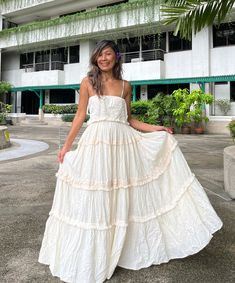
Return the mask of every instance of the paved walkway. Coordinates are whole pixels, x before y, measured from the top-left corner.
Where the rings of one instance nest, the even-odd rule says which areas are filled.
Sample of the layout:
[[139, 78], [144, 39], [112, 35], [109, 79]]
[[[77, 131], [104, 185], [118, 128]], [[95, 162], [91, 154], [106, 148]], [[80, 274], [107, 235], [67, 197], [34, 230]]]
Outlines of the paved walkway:
[[30, 155], [46, 150], [50, 147], [49, 146], [47, 143], [33, 140], [19, 139], [13, 139], [12, 137], [11, 142], [12, 146], [8, 148], [0, 151], [0, 161], [2, 161], [14, 159], [27, 156]]
[[[17, 156], [10, 160], [0, 161], [0, 273], [0, 283], [57, 283], [62, 282], [57, 278], [52, 277], [47, 266], [39, 264], [37, 260], [46, 221], [52, 202], [55, 184], [55, 174], [58, 168], [56, 160], [56, 155], [60, 141], [59, 136], [59, 128], [47, 126], [10, 126], [11, 138], [39, 141], [49, 145], [43, 151], [24, 156]], [[234, 223], [235, 215], [235, 202], [230, 199], [223, 189], [223, 148], [232, 144], [231, 138], [225, 136], [205, 135], [201, 136], [187, 135], [177, 135], [176, 138], [192, 170], [204, 187], [214, 207], [224, 223], [223, 229], [216, 233], [208, 246], [197, 254], [183, 259], [173, 260], [166, 264], [151, 267], [137, 271], [128, 270], [117, 267], [113, 276], [108, 282], [113, 283], [210, 283], [229, 283], [235, 282], [235, 227]], [[3, 151], [10, 153], [10, 149]]]

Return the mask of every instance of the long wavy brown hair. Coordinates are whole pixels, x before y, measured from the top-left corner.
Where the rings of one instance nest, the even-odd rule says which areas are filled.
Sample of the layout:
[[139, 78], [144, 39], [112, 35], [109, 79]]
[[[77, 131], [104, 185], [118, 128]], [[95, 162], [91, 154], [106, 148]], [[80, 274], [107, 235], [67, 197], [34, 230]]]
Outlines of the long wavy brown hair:
[[90, 58], [90, 70], [87, 75], [91, 84], [97, 95], [103, 95], [103, 89], [102, 82], [101, 78], [102, 72], [99, 67], [98, 68], [97, 61], [98, 57], [103, 50], [104, 49], [108, 47], [112, 48], [116, 54], [116, 62], [113, 68], [113, 77], [116, 79], [122, 80], [122, 68], [121, 55], [118, 46], [113, 41], [109, 40], [102, 40], [97, 43], [96, 46], [93, 51]]

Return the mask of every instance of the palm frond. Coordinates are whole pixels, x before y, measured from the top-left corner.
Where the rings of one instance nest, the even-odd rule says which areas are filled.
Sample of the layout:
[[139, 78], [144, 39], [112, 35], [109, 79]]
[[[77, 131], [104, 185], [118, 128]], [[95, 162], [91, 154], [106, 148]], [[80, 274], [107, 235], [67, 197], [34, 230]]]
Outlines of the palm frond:
[[174, 34], [176, 35], [180, 32], [180, 36], [187, 39], [191, 39], [192, 31], [196, 33], [203, 29], [206, 26], [212, 25], [215, 21], [218, 25], [223, 21], [230, 11], [235, 3], [235, 0], [206, 0], [208, 1], [200, 0], [164, 0], [165, 4], [163, 4], [161, 10], [163, 18], [162, 22], [166, 25], [175, 24], [175, 29]]

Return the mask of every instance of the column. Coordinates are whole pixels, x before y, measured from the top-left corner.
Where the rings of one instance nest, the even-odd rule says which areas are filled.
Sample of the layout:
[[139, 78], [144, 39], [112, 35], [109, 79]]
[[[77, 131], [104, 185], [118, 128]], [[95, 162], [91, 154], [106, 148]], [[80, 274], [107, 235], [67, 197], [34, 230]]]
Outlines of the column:
[[17, 91], [16, 97], [17, 95], [16, 104], [16, 113], [21, 113], [21, 105], [22, 95], [21, 91]]
[[202, 30], [195, 35], [192, 35], [192, 76], [194, 77], [209, 76], [210, 74], [210, 39], [211, 29], [212, 28], [208, 27]]
[[90, 56], [94, 47], [95, 47], [95, 41], [91, 40], [85, 40], [80, 42], [80, 62], [81, 66], [80, 77], [80, 81], [86, 76], [89, 69], [89, 62]]

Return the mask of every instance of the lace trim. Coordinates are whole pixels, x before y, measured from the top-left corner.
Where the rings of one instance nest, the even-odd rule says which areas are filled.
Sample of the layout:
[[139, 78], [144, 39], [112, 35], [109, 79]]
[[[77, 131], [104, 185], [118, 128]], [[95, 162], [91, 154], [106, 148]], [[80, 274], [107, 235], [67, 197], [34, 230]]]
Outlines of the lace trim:
[[139, 141], [143, 139], [143, 137], [139, 136], [141, 137], [136, 138], [132, 138], [130, 141], [124, 142], [115, 142], [111, 143], [110, 141], [106, 140], [92, 140], [80, 142], [79, 141], [78, 146], [82, 146], [93, 145], [102, 144], [114, 146], [118, 146], [131, 144], [135, 144], [139, 142]]
[[56, 173], [56, 177], [62, 181], [63, 181], [75, 188], [78, 188], [84, 190], [96, 190], [111, 191], [113, 190], [122, 188], [123, 189], [129, 188], [131, 187], [142, 186], [155, 180], [166, 171], [171, 161], [172, 153], [175, 149], [178, 143], [176, 141], [172, 146], [171, 150], [159, 165], [155, 169], [151, 174], [141, 178], [142, 179], [129, 180], [129, 183], [123, 182], [121, 184], [121, 180], [117, 179], [113, 179], [112, 182], [106, 183], [98, 183], [92, 184], [90, 180], [77, 180], [73, 177], [69, 175], [64, 172], [59, 171]]
[[176, 207], [179, 201], [180, 201], [191, 186], [195, 179], [195, 175], [193, 173], [191, 176], [184, 185], [181, 194], [179, 194], [178, 198], [173, 201], [172, 202], [172, 203], [162, 208], [157, 210], [154, 214], [143, 217], [135, 217], [133, 216], [128, 219], [128, 224], [124, 221], [116, 221], [116, 222], [109, 225], [102, 223], [89, 223], [79, 222], [68, 217], [63, 216], [59, 215], [55, 212], [51, 211], [49, 214], [50, 216], [55, 218], [58, 220], [67, 224], [75, 226], [79, 228], [90, 230], [92, 229], [97, 230], [107, 230], [113, 228], [114, 226], [118, 227], [122, 227], [126, 228], [127, 227], [129, 223], [145, 223], [165, 214], [168, 213]]

